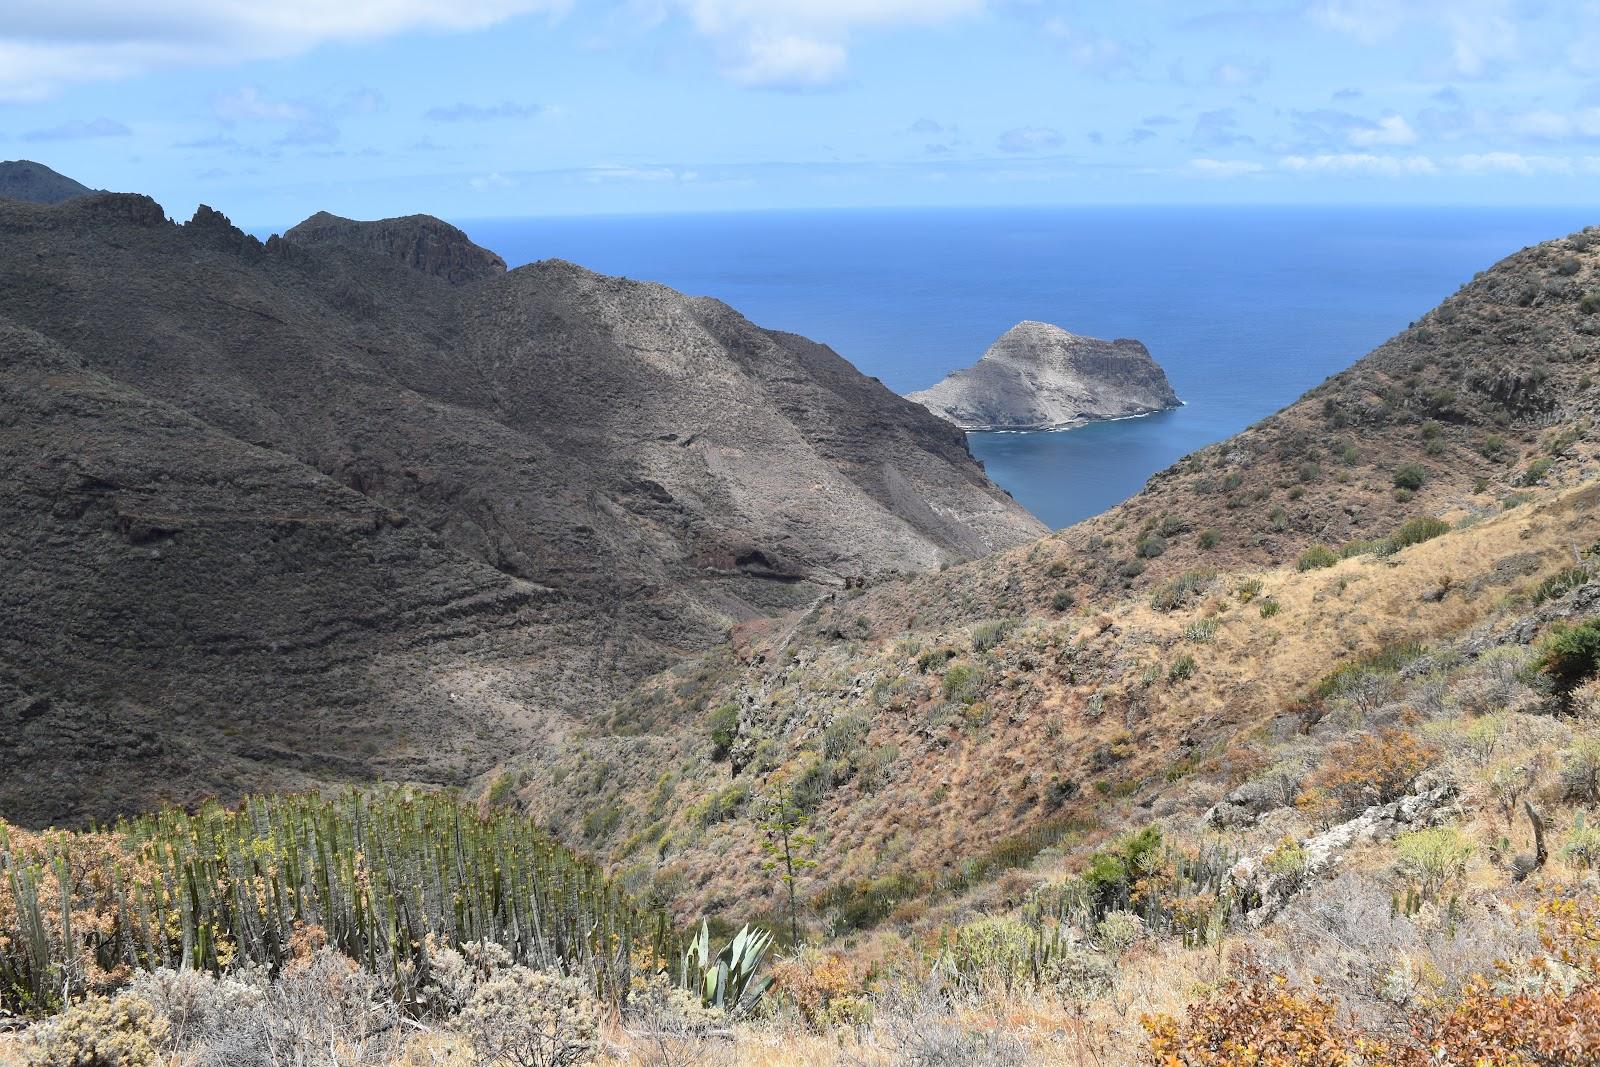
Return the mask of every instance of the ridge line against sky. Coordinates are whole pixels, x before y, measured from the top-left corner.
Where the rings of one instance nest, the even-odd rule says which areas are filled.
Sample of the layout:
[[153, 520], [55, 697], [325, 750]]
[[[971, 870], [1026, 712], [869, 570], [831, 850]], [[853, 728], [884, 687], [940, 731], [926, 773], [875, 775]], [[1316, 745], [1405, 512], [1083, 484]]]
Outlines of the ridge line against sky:
[[767, 208], [1106, 203], [1594, 203], [1600, 183], [1600, 0], [1329, 0], [1100, 4], [1024, 0], [356, 0], [336, 6], [315, 0], [12, 0], [0, 25], [0, 157], [36, 159], [93, 186], [151, 192], [176, 216], [207, 201], [248, 225], [281, 225], [321, 208], [361, 218], [422, 211], [458, 218]]

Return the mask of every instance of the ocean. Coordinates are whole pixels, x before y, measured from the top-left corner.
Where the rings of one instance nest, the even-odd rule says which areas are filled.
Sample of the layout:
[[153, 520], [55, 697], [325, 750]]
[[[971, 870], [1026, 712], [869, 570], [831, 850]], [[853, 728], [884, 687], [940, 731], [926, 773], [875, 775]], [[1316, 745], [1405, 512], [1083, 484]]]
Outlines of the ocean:
[[929, 386], [951, 370], [974, 363], [996, 337], [1023, 318], [1052, 322], [1078, 334], [1141, 339], [1166, 370], [1185, 407], [1153, 416], [1050, 433], [971, 434], [970, 445], [993, 479], [1051, 527], [1067, 526], [1133, 495], [1157, 470], [1270, 414], [1396, 333], [1475, 275], [1514, 250], [1600, 222], [1600, 210], [1569, 208], [1100, 207], [1071, 209], [966, 209], [808, 212], [458, 221], [476, 241], [500, 253], [512, 267], [542, 258], [561, 257], [602, 272], [661, 282], [686, 292], [720, 298], [762, 326], [790, 331], [827, 343], [864, 372], [902, 393]]

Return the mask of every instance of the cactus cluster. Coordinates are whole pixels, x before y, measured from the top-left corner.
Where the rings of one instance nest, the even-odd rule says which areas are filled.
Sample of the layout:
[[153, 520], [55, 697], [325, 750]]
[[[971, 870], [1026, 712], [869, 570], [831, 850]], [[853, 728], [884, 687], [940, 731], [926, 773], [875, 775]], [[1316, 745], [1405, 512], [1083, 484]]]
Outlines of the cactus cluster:
[[523, 818], [504, 811], [479, 812], [448, 795], [392, 790], [251, 798], [236, 810], [211, 804], [192, 814], [174, 808], [123, 822], [103, 832], [28, 834], [0, 825], [0, 1011], [45, 1013], [85, 992], [112, 987], [137, 968], [176, 967], [218, 972], [245, 962], [276, 970], [290, 953], [290, 941], [300, 927], [320, 927], [332, 944], [384, 980], [402, 1005], [414, 1001], [428, 977], [427, 938], [454, 947], [487, 940], [503, 945], [520, 964], [585, 975], [604, 998], [625, 996], [636, 959], [665, 960], [676, 956], [680, 942], [663, 915], [640, 908], [594, 866]]

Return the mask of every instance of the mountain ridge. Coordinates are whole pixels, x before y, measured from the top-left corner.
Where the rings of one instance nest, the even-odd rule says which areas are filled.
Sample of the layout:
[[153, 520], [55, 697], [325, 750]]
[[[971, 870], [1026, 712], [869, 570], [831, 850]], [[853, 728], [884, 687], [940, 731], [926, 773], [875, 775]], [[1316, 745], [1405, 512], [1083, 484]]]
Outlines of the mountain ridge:
[[[281, 456], [291, 470], [336, 484], [435, 547], [380, 554], [399, 590], [423, 589], [428, 568], [441, 567], [486, 591], [441, 603], [445, 618], [404, 614], [376, 646], [360, 635], [385, 614], [334, 612], [315, 644], [342, 663], [367, 654], [371, 678], [356, 687], [238, 687], [228, 678], [265, 670], [292, 679], [320, 655], [281, 640], [230, 644], [234, 669], [216, 676], [171, 667], [186, 628], [205, 632], [227, 614], [202, 599], [187, 602], [203, 618], [176, 627], [167, 604], [130, 601], [125, 624], [144, 633], [166, 691], [127, 701], [150, 722], [164, 702], [198, 748], [214, 748], [217, 774], [127, 775], [119, 798], [82, 783], [45, 791], [38, 776], [69, 781], [69, 746], [30, 734], [30, 774], [0, 804], [27, 806], [30, 821], [108, 815], [149, 801], [312, 781], [301, 756], [266, 738], [267, 723], [291, 710], [311, 727], [370, 720], [373, 730], [317, 773], [460, 783], [519, 753], [557, 751], [633, 680], [720, 641], [730, 625], [806, 601], [846, 580], [907, 568], [931, 568], [1042, 534], [1042, 526], [987, 480], [958, 432], [858, 373], [827, 347], [759, 329], [723, 305], [550, 262], [503, 273], [463, 244], [442, 253], [405, 235], [461, 232], [412, 220], [257, 241], [205, 206], [179, 227], [147, 196], [96, 193], [51, 207], [0, 201], [0, 317], [45, 338], [95, 374], [201, 422], [209, 433]], [[52, 589], [45, 569], [42, 617], [13, 616], [0, 638], [37, 667], [13, 687], [12, 702], [99, 707], [126, 666], [91, 653], [114, 635], [90, 633], [86, 654], [67, 625], [84, 588]], [[136, 575], [131, 543], [101, 540], [99, 512], [77, 517], [111, 587]], [[131, 518], [158, 552], [217, 536], [191, 522], [166, 523], [166, 508]], [[342, 542], [308, 540], [301, 566], [331, 590], [353, 561]], [[293, 617], [294, 583], [266, 583], [256, 611]], [[222, 553], [202, 554], [196, 567], [221, 589], [230, 585]], [[20, 530], [34, 520], [20, 500], [5, 523]], [[436, 754], [414, 743], [433, 729], [442, 737]], [[16, 417], [6, 433], [31, 433], [30, 419]], [[437, 648], [404, 664], [404, 647]], [[20, 753], [16, 737], [0, 744], [7, 759]], [[497, 605], [504, 596], [524, 604], [506, 615]], [[10, 565], [25, 568], [29, 548], [19, 547]], [[290, 523], [299, 539], [318, 524]]]

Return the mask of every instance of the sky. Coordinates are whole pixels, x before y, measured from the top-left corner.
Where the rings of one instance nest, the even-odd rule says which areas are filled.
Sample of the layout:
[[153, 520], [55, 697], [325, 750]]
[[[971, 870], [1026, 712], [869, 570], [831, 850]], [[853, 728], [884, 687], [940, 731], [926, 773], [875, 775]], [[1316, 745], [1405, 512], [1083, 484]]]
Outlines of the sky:
[[221, 0], [0, 0], [0, 158], [33, 158], [93, 186], [150, 193], [183, 219], [202, 201], [255, 228], [290, 224], [320, 208], [363, 219], [422, 211], [455, 219], [745, 209], [1127, 203], [1588, 204], [1600, 196], [1600, 0], [1117, 0]]

